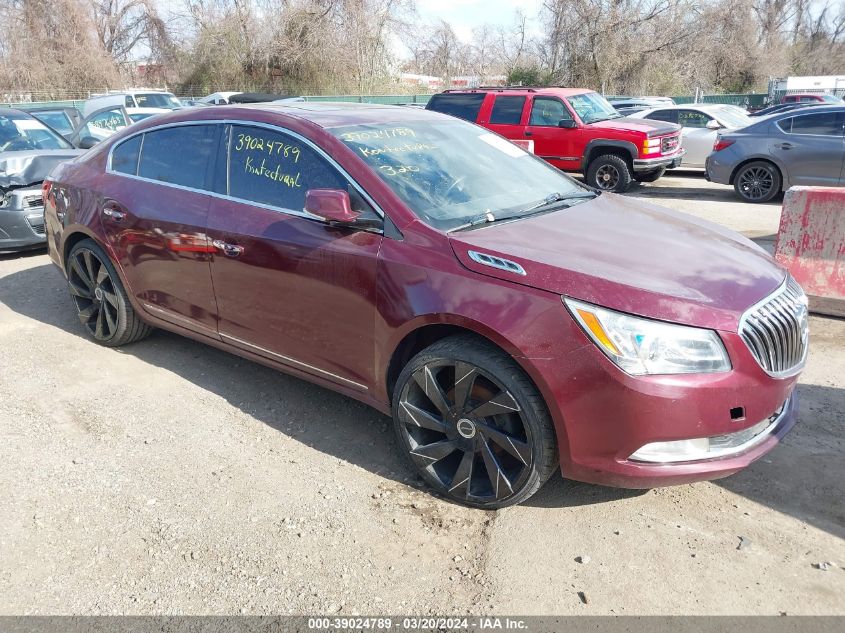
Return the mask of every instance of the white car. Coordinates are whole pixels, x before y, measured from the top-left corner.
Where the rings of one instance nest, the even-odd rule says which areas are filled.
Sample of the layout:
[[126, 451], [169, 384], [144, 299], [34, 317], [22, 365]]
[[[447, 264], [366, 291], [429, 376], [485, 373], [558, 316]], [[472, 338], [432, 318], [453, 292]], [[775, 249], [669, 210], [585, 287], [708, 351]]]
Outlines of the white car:
[[123, 107], [131, 120], [136, 122], [153, 115], [168, 112], [182, 107], [181, 103], [172, 93], [160, 90], [150, 89], [135, 89], [129, 90], [114, 91], [104, 94], [94, 96], [84, 102], [82, 109], [82, 117], [87, 117], [92, 113], [108, 107]]
[[226, 105], [229, 103], [229, 99], [234, 95], [241, 94], [243, 91], [235, 91], [229, 92], [223, 91], [225, 92], [215, 92], [197, 100], [200, 102], [215, 105]]
[[732, 131], [752, 124], [754, 120], [739, 111], [737, 107], [718, 104], [687, 104], [652, 108], [638, 112], [631, 116], [636, 118], [666, 121], [678, 124], [682, 127], [682, 145], [686, 151], [681, 168], [704, 168], [706, 158], [712, 151], [716, 138], [720, 131]]

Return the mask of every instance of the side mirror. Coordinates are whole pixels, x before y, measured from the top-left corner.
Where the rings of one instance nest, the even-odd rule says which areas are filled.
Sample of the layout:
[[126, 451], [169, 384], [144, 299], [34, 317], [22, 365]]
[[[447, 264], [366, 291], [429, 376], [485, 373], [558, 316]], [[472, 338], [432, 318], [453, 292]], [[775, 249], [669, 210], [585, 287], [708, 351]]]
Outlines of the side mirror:
[[558, 124], [558, 127], [568, 129], [572, 129], [576, 128], [576, 122], [572, 119], [561, 119]]
[[88, 136], [81, 139], [79, 143], [79, 149], [89, 149], [93, 147], [99, 143], [98, 139]]
[[714, 119], [710, 119], [706, 124], [706, 129], [713, 130], [717, 130], [722, 129], [723, 126], [717, 121]]
[[347, 191], [335, 189], [311, 189], [306, 192], [305, 203], [305, 212], [331, 223], [352, 224], [361, 214], [352, 210], [350, 197]]

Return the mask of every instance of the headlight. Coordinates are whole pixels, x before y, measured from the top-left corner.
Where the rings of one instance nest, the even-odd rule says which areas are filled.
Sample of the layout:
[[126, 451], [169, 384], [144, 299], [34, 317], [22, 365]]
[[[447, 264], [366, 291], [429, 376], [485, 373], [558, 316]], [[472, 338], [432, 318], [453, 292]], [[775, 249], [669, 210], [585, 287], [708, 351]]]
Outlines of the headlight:
[[564, 297], [564, 302], [574, 317], [597, 346], [621, 369], [632, 375], [702, 373], [727, 371], [731, 369], [730, 360], [720, 338], [714, 331], [692, 327], [672, 324], [629, 315]]

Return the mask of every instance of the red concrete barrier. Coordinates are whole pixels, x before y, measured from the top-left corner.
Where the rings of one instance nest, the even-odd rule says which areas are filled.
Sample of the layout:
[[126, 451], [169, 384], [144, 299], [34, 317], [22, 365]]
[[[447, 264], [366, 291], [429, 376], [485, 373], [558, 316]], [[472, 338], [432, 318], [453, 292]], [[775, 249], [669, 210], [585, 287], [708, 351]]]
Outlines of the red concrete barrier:
[[809, 296], [811, 312], [845, 317], [845, 188], [809, 187], [792, 187], [785, 194], [778, 233], [775, 245], [775, 256], [778, 262], [787, 267]]

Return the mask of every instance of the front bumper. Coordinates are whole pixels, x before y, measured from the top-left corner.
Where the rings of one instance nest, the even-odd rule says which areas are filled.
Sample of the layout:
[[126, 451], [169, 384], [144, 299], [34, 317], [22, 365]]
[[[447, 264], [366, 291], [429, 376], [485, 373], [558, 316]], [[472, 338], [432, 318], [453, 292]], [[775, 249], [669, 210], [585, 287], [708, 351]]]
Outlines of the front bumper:
[[0, 207], [0, 252], [23, 250], [44, 245], [46, 241], [42, 195], [40, 187], [36, 188], [18, 189], [12, 191], [5, 205]]
[[[738, 333], [719, 332], [732, 362], [732, 370], [720, 373], [653, 376], [630, 376], [617, 367], [579, 330], [584, 342], [563, 358], [533, 360], [535, 367], [547, 382], [543, 390], [556, 425], [562, 474], [568, 478], [593, 483], [629, 488], [648, 488], [721, 478], [736, 473], [774, 448], [796, 422], [797, 403], [793, 393], [798, 378], [775, 379], [767, 375], [757, 363]], [[716, 453], [716, 457], [692, 461], [650, 462], [631, 459], [633, 455], [648, 444], [728, 436], [754, 431], [754, 427], [771, 417], [772, 421], [750, 441], [738, 443], [734, 451]], [[741, 407], [744, 415], [739, 420], [733, 413]]]
[[633, 168], [635, 172], [644, 172], [653, 171], [665, 167], [669, 169], [676, 168], [681, 166], [683, 157], [685, 153], [685, 149], [681, 149], [677, 152], [668, 156], [661, 156], [653, 158], [641, 159], [635, 159], [633, 162]]

